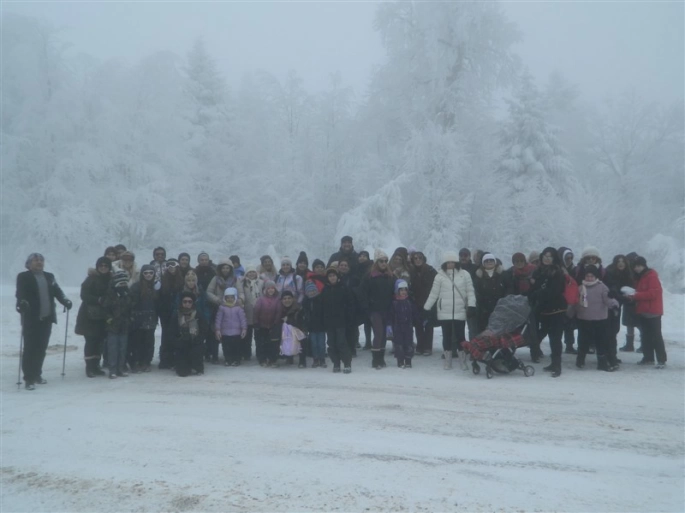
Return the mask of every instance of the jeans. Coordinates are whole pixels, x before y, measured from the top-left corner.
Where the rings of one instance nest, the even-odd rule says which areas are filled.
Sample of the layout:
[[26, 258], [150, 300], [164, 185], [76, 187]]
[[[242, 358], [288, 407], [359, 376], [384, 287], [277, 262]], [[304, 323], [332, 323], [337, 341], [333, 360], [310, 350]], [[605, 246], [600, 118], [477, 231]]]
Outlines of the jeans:
[[309, 336], [311, 344], [312, 357], [316, 360], [324, 360], [326, 352], [326, 332], [310, 332]]
[[123, 371], [125, 363], [127, 350], [128, 335], [125, 331], [124, 333], [109, 333], [107, 337], [108, 365], [109, 364], [110, 373], [118, 373]]

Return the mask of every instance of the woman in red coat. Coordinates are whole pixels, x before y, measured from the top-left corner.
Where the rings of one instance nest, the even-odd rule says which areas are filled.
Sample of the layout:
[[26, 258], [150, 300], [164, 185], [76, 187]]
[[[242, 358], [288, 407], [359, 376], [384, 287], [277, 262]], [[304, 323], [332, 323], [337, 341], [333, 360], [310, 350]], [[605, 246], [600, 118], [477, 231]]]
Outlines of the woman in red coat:
[[635, 302], [635, 312], [641, 327], [643, 358], [638, 364], [654, 364], [655, 352], [656, 356], [657, 368], [664, 369], [667, 358], [661, 327], [661, 319], [663, 315], [663, 290], [657, 272], [649, 268], [644, 257], [638, 256], [635, 260], [633, 266], [634, 275], [636, 280], [636, 293], [628, 298]]

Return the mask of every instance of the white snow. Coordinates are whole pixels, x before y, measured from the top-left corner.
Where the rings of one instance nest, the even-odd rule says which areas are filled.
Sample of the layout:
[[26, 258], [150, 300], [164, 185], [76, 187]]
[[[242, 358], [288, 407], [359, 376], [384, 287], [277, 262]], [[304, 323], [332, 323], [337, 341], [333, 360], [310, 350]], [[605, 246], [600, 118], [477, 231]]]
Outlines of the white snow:
[[[438, 350], [430, 357], [417, 357], [411, 371], [391, 366], [379, 372], [370, 368], [370, 353], [361, 351], [350, 376], [319, 369], [260, 369], [253, 362], [237, 369], [210, 365], [203, 377], [177, 378], [169, 370], [114, 380], [85, 378], [82, 357], [83, 339], [72, 334], [78, 303], [72, 312], [67, 343], [78, 348], [67, 353], [66, 377], [60, 379], [65, 316], [61, 313], [50, 342], [59, 346], [47, 356], [43, 375], [50, 383], [32, 392], [16, 389], [19, 334], [11, 287], [3, 287], [1, 310], [2, 357], [2, 503], [3, 512], [36, 511], [391, 511], [684, 511], [684, 419], [683, 296], [666, 294], [664, 329], [669, 360], [665, 371], [637, 367], [638, 354], [624, 354], [621, 372], [610, 374], [593, 370], [593, 356], [586, 370], [575, 370], [572, 356], [564, 356], [562, 377], [553, 380], [536, 364], [537, 374], [529, 379], [519, 372], [490, 379], [459, 370], [443, 371]], [[78, 298], [78, 289], [68, 289], [70, 298]], [[434, 347], [441, 346], [438, 330]]]

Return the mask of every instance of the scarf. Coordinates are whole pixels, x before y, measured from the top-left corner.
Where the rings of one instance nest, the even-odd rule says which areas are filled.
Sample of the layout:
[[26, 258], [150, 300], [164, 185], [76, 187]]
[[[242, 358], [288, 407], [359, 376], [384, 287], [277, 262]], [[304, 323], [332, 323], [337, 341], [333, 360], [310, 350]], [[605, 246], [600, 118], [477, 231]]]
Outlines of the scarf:
[[196, 317], [196, 311], [191, 309], [192, 310], [186, 311], [181, 310], [179, 313], [179, 326], [182, 328], [187, 327], [191, 336], [197, 336], [199, 332], [198, 323]]
[[586, 308], [588, 307], [587, 294], [587, 287], [591, 287], [595, 285], [601, 281], [597, 280], [590, 282], [583, 280], [581, 285], [579, 288], [579, 302], [582, 307]]

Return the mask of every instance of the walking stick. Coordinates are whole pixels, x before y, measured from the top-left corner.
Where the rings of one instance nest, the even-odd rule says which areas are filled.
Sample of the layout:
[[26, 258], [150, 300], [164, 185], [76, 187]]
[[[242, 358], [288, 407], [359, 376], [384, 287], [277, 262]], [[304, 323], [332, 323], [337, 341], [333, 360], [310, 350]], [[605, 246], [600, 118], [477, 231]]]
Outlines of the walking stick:
[[65, 337], [64, 343], [63, 358], [63, 362], [62, 372], [61, 374], [63, 380], [65, 376], [65, 365], [66, 359], [67, 341], [68, 330], [69, 318], [69, 311], [70, 310], [65, 307], [66, 314]]
[[20, 345], [19, 362], [17, 383], [17, 389], [19, 392], [21, 384], [21, 372], [23, 360], [23, 350], [24, 332], [23, 327], [24, 329], [24, 317], [23, 313], [20, 314], [21, 322], [21, 330]]

